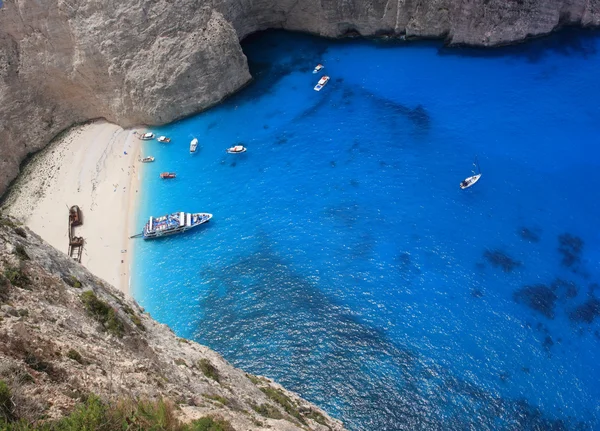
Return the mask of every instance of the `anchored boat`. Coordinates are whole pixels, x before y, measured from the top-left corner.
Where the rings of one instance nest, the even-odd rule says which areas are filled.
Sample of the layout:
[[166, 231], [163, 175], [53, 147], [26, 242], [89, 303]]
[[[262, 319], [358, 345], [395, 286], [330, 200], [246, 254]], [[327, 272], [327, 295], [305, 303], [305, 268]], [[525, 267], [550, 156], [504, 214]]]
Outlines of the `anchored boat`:
[[318, 82], [316, 86], [314, 88], [315, 91], [319, 91], [327, 84], [330, 79], [330, 77], [328, 76], [323, 76]]
[[150, 140], [154, 139], [155, 135], [153, 133], [149, 132], [140, 136], [140, 139], [143, 140]]
[[145, 239], [150, 239], [174, 234], [181, 233], [207, 222], [212, 218], [212, 214], [206, 213], [194, 213], [176, 212], [156, 218], [151, 216], [143, 229], [142, 236]]
[[198, 145], [198, 141], [195, 137], [191, 142], [190, 145], [190, 153], [195, 153]]
[[158, 142], [165, 143], [169, 143], [171, 140], [172, 139], [164, 136], [160, 136], [157, 140]]
[[236, 145], [236, 146], [228, 148], [226, 151], [227, 153], [232, 154], [241, 153], [246, 152], [247, 149], [244, 146], [240, 145]]
[[150, 156], [146, 157], [145, 157], [139, 160], [143, 163], [147, 163], [152, 162], [156, 159], [154, 157]]
[[322, 64], [318, 64], [313, 71], [313, 74], [315, 74], [322, 70], [323, 68], [324, 70], [324, 66]]
[[467, 178], [460, 183], [460, 187], [461, 189], [465, 189], [470, 187], [474, 185], [480, 179], [482, 174], [481, 174], [478, 162], [476, 157], [474, 164], [473, 162], [473, 164], [477, 170], [477, 174], [474, 170], [473, 173], [474, 175]]
[[176, 178], [176, 173], [172, 172], [164, 172], [160, 174], [160, 178], [163, 179], [171, 179]]

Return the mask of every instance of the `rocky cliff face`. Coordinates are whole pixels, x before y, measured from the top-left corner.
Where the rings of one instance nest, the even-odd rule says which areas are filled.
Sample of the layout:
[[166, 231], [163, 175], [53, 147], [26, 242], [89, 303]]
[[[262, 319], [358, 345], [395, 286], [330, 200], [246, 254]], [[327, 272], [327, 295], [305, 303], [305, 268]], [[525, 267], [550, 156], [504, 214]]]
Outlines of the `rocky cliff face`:
[[491, 45], [504, 44], [547, 33], [564, 24], [600, 25], [600, 0], [241, 0], [217, 0], [210, 2], [191, 0], [133, 0], [126, 2], [111, 0], [5, 0], [0, 11], [0, 195], [17, 175], [19, 164], [29, 153], [39, 150], [55, 135], [76, 122], [102, 117], [125, 127], [140, 124], [163, 124], [206, 108], [235, 91], [250, 79], [245, 57], [238, 41], [252, 32], [269, 28], [280, 28], [336, 37], [350, 34], [445, 38], [452, 44]]
[[445, 38], [452, 44], [491, 45], [504, 44], [547, 33], [564, 24], [600, 25], [600, 0], [234, 0], [216, 0], [212, 2], [189, 0], [133, 0], [129, 2], [88, 0], [75, 2], [64, 0], [6, 0], [0, 8], [0, 163], [0, 195], [17, 175], [20, 162], [30, 153], [39, 150], [56, 134], [75, 123], [101, 117], [125, 127], [140, 124], [163, 124], [208, 107], [235, 91], [250, 79], [245, 57], [238, 42], [252, 32], [269, 28], [280, 28], [336, 37], [350, 34]]
[[[8, 383], [13, 393], [15, 416], [31, 420], [41, 417], [56, 418], [71, 410], [77, 402], [88, 394], [96, 394], [105, 399], [129, 397], [151, 399], [164, 398], [178, 404], [181, 418], [188, 419], [209, 416], [224, 418], [237, 430], [344, 430], [341, 423], [328, 417], [326, 413], [266, 378], [248, 375], [230, 365], [214, 351], [190, 341], [176, 337], [169, 328], [154, 321], [133, 301], [92, 275], [83, 267], [45, 243], [29, 230], [16, 225], [9, 219], [0, 217], [0, 380]], [[0, 428], [3, 417], [0, 410]]]

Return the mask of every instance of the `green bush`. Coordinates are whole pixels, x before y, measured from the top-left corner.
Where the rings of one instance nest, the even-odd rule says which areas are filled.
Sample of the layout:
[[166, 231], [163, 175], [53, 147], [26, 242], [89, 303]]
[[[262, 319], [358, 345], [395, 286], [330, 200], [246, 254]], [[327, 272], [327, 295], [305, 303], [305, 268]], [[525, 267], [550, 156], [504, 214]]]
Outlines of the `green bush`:
[[304, 424], [305, 423], [304, 419], [294, 404], [293, 401], [280, 390], [269, 387], [259, 389], [264, 393], [271, 399], [283, 407], [286, 412]]
[[124, 327], [123, 323], [118, 316], [113, 308], [112, 308], [106, 303], [98, 298], [93, 291], [87, 291], [82, 293], [81, 298], [84, 305], [89, 314], [98, 321], [103, 324], [107, 331], [118, 337], [122, 337], [124, 333]]
[[2, 422], [8, 422], [14, 420], [14, 406], [11, 397], [11, 392], [9, 387], [4, 381], [0, 380], [0, 426]]
[[80, 353], [77, 351], [73, 349], [70, 349], [67, 353], [67, 357], [81, 364], [83, 364], [83, 359]]
[[219, 375], [218, 371], [207, 358], [203, 358], [198, 361], [198, 368], [202, 371], [205, 376], [218, 382], [219, 382]]
[[250, 374], [247, 373], [246, 376], [253, 384], [258, 385], [262, 382], [261, 381], [260, 378], [254, 375]]
[[23, 288], [27, 288], [30, 282], [29, 277], [23, 272], [21, 268], [7, 267], [4, 272], [4, 276], [9, 280], [12, 285]]
[[208, 399], [216, 401], [226, 406], [230, 404], [230, 402], [227, 398], [217, 395], [209, 395], [205, 394], [204, 397]]
[[[116, 431], [120, 430], [141, 431], [189, 431], [190, 427], [181, 424], [174, 415], [172, 405], [162, 401], [136, 401], [132, 399], [124, 399], [114, 404], [107, 404], [103, 402], [96, 396], [90, 396], [85, 403], [80, 405], [69, 415], [59, 420], [33, 424], [23, 421], [11, 423], [0, 424], [0, 428], [4, 431]], [[221, 429], [229, 431], [231, 429], [223, 428]], [[215, 428], [216, 431], [222, 428]]]
[[15, 248], [15, 254], [22, 260], [30, 260], [30, 258], [26, 251], [24, 246], [20, 244], [17, 244]]
[[276, 419], [281, 419], [283, 416], [281, 412], [276, 408], [275, 407], [268, 404], [262, 404], [260, 405], [252, 405], [253, 410], [255, 411], [262, 416], [269, 418]]
[[204, 417], [194, 421], [190, 425], [190, 431], [236, 431], [229, 422], [221, 418]]

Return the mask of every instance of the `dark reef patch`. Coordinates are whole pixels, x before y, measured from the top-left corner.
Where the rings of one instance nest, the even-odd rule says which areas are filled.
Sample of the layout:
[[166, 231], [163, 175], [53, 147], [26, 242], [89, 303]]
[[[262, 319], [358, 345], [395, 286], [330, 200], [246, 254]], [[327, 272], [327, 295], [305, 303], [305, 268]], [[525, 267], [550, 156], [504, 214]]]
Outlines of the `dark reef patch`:
[[567, 267], [571, 268], [580, 263], [581, 259], [581, 255], [583, 248], [584, 243], [582, 239], [569, 233], [565, 233], [558, 236], [559, 245], [558, 250], [561, 255], [562, 253], [562, 264]]
[[554, 345], [554, 342], [552, 338], [549, 335], [545, 337], [543, 343], [542, 341], [542, 345], [545, 351], [549, 354], [551, 349]]
[[541, 284], [535, 284], [537, 285], [525, 286], [518, 290], [512, 295], [515, 302], [526, 305], [533, 310], [538, 312], [550, 319], [554, 319], [554, 312], [557, 296], [551, 288]]
[[535, 242], [536, 243], [540, 241], [540, 233], [538, 229], [532, 229], [525, 227], [521, 227], [518, 231], [518, 233], [521, 237], [523, 239], [531, 242]]
[[520, 267], [522, 263], [513, 259], [503, 251], [497, 249], [493, 250], [484, 250], [483, 256], [491, 265], [495, 267], [500, 268], [505, 272], [512, 272], [515, 268]]
[[472, 289], [471, 292], [471, 296], [475, 298], [480, 298], [484, 296], [483, 292], [479, 289]]
[[569, 299], [575, 298], [578, 294], [579, 289], [575, 283], [571, 281], [567, 281], [560, 278], [557, 278], [552, 282], [550, 287], [557, 295], [557, 296]]
[[577, 307], [572, 311], [568, 313], [569, 318], [572, 322], [579, 323], [585, 323], [589, 324], [593, 323], [596, 318], [600, 317], [600, 300], [594, 297], [592, 297], [582, 304]]

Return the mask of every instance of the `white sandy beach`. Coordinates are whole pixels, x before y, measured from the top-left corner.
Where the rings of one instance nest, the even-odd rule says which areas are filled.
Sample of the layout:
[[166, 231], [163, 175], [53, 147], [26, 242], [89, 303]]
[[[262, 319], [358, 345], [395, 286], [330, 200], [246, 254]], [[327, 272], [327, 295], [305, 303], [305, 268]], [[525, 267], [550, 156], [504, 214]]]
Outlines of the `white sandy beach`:
[[127, 130], [105, 121], [96, 122], [74, 127], [51, 143], [48, 147], [34, 157], [15, 184], [3, 206], [3, 211], [23, 221], [27, 226], [60, 251], [68, 253], [68, 207], [78, 205], [82, 211], [83, 225], [75, 228], [74, 235], [83, 237], [85, 241], [81, 263], [92, 272], [129, 295], [129, 259], [134, 241], [128, 239], [129, 234], [137, 229], [132, 223], [139, 187], [141, 165], [138, 161], [141, 143], [134, 130]]

